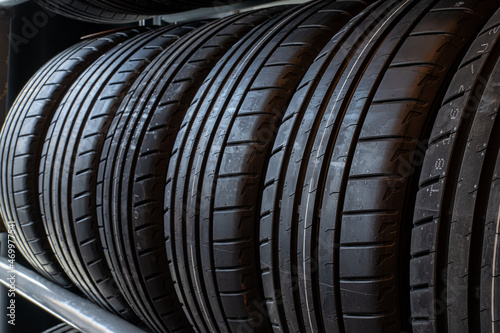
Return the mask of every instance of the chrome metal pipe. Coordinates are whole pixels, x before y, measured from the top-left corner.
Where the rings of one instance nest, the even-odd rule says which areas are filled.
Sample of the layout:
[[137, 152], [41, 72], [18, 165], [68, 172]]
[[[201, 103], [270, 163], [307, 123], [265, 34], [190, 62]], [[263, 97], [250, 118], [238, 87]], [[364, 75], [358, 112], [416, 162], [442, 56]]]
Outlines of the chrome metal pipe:
[[105, 310], [83, 298], [42, 277], [38, 274], [16, 263], [14, 271], [5, 257], [0, 257], [0, 282], [9, 288], [13, 280], [16, 293], [26, 298], [37, 305], [70, 325], [83, 332], [116, 333], [144, 333], [146, 332], [113, 314]]

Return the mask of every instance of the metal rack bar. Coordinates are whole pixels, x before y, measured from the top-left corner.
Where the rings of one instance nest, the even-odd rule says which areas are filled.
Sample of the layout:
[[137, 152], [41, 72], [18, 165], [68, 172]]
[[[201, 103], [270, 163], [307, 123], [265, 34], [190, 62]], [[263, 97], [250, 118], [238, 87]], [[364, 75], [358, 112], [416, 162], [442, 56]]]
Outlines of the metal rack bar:
[[14, 282], [16, 293], [26, 298], [37, 305], [41, 308], [57, 317], [70, 325], [83, 332], [91, 332], [114, 333], [118, 332], [137, 333], [144, 333], [146, 332], [120, 318], [114, 315], [85, 299], [80, 297], [52, 282], [42, 277], [38, 274], [16, 263], [13, 271], [10, 264], [5, 257], [0, 257], [0, 282], [8, 288], [10, 288], [11, 282]]

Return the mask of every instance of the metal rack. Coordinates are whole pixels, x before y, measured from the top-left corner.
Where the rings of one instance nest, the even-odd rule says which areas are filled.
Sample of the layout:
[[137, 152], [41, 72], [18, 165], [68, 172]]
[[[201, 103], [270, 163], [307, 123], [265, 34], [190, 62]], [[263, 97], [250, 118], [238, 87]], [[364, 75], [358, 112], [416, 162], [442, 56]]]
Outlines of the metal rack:
[[15, 288], [17, 293], [33, 302], [42, 309], [52, 314], [61, 320], [84, 332], [102, 332], [108, 333], [119, 332], [144, 333], [145, 331], [106, 311], [82, 297], [78, 296], [54, 283], [42, 277], [38, 274], [20, 265], [15, 264], [15, 269], [11, 270], [10, 264], [5, 257], [0, 257], [0, 281], [5, 287], [9, 288], [11, 278], [15, 278]]

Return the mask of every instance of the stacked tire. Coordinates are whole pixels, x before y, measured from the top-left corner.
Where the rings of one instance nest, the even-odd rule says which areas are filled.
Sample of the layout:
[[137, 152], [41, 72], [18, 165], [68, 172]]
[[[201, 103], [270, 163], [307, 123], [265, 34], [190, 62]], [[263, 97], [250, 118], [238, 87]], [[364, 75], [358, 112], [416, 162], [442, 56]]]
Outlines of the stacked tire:
[[500, 233], [500, 130], [497, 115], [500, 104], [500, 3], [494, 0], [346, 1], [320, 0], [293, 7], [268, 8], [211, 21], [201, 21], [159, 28], [126, 29], [82, 42], [53, 59], [32, 78], [14, 104], [0, 136], [2, 201], [0, 211], [4, 220], [14, 222], [18, 249], [41, 274], [66, 287], [75, 286], [98, 305], [136, 324], [145, 323], [153, 332], [490, 332], [500, 328], [500, 245], [498, 240]]

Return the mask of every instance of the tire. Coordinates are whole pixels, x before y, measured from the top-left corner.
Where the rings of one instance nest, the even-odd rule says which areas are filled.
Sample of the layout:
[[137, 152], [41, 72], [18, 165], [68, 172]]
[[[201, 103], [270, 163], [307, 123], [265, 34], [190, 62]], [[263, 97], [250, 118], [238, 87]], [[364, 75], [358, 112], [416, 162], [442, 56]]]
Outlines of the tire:
[[100, 6], [96, 6], [87, 0], [35, 0], [39, 5], [48, 10], [55, 13], [72, 19], [94, 23], [106, 23], [111, 24], [135, 22], [149, 18], [149, 15], [142, 15], [135, 13], [130, 13], [119, 9], [115, 10], [109, 10], [105, 9]]
[[58, 263], [49, 243], [43, 226], [38, 198], [38, 168], [43, 146], [43, 140], [50, 124], [50, 120], [65, 93], [78, 76], [99, 57], [118, 44], [139, 33], [142, 29], [130, 29], [84, 41], [61, 53], [41, 68], [25, 86], [13, 105], [6, 119], [0, 137], [1, 157], [0, 170], [2, 197], [0, 211], [7, 227], [13, 226], [16, 242], [16, 247], [36, 270], [49, 279], [66, 287], [71, 284]]
[[276, 332], [399, 332], [408, 330], [409, 304], [408, 275], [409, 265], [408, 226], [404, 222], [413, 215], [414, 186], [419, 170], [406, 169], [406, 164], [415, 165], [418, 140], [426, 136], [426, 124], [434, 117], [433, 110], [441, 102], [453, 72], [475, 35], [499, 5], [494, 1], [404, 1], [384, 1], [371, 8], [369, 16], [354, 21], [325, 48], [305, 76], [284, 116], [271, 152], [265, 177], [261, 213], [260, 255], [262, 276], [269, 311]]
[[81, 1], [88, 2], [93, 5], [100, 8], [111, 11], [124, 12], [128, 13], [154, 16], [189, 10], [195, 8], [189, 1], [173, 0], [79, 0]]
[[259, 281], [258, 230], [259, 185], [265, 160], [266, 150], [273, 136], [273, 129], [305, 72], [326, 43], [355, 15], [367, 6], [362, 1], [317, 1], [287, 11], [264, 24], [241, 40], [218, 64], [204, 82], [184, 119], [177, 137], [169, 165], [165, 198], [165, 228], [169, 258], [172, 263], [174, 279], [177, 283], [195, 322], [195, 329], [201, 332], [224, 332], [271, 331], [261, 285]]
[[[163, 206], [167, 167], [173, 144], [184, 115], [205, 78], [216, 63], [236, 42], [256, 26], [278, 13], [278, 9], [268, 9], [260, 11], [242, 14], [218, 21], [185, 37], [151, 64], [137, 81], [113, 120], [102, 154], [98, 184], [102, 184], [98, 190], [98, 205], [103, 207], [99, 219], [105, 233], [112, 264], [136, 302], [150, 314], [148, 320], [161, 330], [165, 305], [151, 300], [166, 298], [166, 286], [172, 286], [173, 297], [178, 297], [190, 322], [194, 322], [189, 310], [183, 302], [182, 290], [175, 294], [173, 287], [179, 288], [172, 280], [169, 268], [174, 263], [167, 261], [163, 224]], [[179, 305], [179, 312], [168, 313], [169, 316], [184, 316]], [[128, 267], [122, 264], [123, 257], [129, 263]], [[177, 331], [182, 328], [171, 326], [167, 328]]]
[[[73, 84], [66, 93], [52, 119], [46, 135], [40, 165], [39, 196], [43, 222], [53, 249], [61, 265], [74, 284], [81, 289], [84, 294], [102, 307], [130, 321], [137, 321], [136, 317], [123, 297], [107, 264], [104, 251], [101, 245], [95, 207], [95, 187], [96, 175], [92, 172], [99, 163], [98, 147], [102, 144], [109, 122], [134, 81], [148, 64], [165, 49], [202, 23], [197, 23], [184, 26], [172, 26], [147, 32], [120, 44], [95, 61]], [[134, 307], [133, 300], [127, 299], [138, 315], [142, 310]]]
[[482, 256], [481, 261], [484, 265], [481, 269], [479, 302], [480, 302], [480, 327], [482, 331], [497, 331], [500, 327], [500, 318], [498, 309], [500, 308], [500, 245], [500, 209], [499, 205], [500, 199], [500, 155], [497, 157], [489, 195], [489, 200], [486, 213], [482, 249]]
[[500, 137], [500, 127], [498, 115], [500, 89], [498, 85], [500, 78], [500, 11], [497, 11], [479, 34], [463, 59], [451, 83], [434, 123], [429, 126], [432, 130], [422, 167], [415, 207], [411, 245], [411, 262], [410, 273], [413, 332], [464, 332], [477, 331], [486, 332], [500, 329], [498, 306], [498, 268], [498, 204], [500, 200], [498, 188], [498, 160]]

